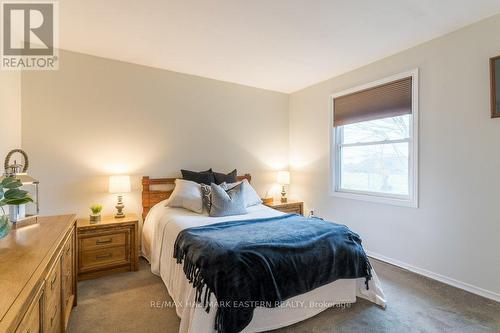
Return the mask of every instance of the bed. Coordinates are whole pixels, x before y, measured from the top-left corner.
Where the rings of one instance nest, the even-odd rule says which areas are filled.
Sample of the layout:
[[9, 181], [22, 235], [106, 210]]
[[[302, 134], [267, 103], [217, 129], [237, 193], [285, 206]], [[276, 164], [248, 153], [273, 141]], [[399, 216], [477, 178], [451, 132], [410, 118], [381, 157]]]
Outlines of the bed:
[[[177, 263], [173, 256], [174, 244], [178, 235], [182, 230], [193, 227], [204, 226], [223, 222], [256, 219], [283, 215], [283, 213], [263, 205], [258, 205], [248, 208], [248, 213], [244, 215], [221, 217], [210, 217], [206, 214], [199, 214], [180, 208], [165, 207], [166, 201], [171, 193], [175, 179], [171, 178], [155, 179], [143, 177], [143, 213], [144, 221], [142, 235], [142, 254], [150, 262], [152, 273], [161, 277], [176, 306], [176, 312], [181, 320], [179, 333], [210, 333], [215, 332], [214, 326], [216, 309], [212, 309], [208, 312], [195, 301], [196, 290], [189, 282], [183, 270], [182, 265]], [[343, 306], [355, 302], [358, 296], [385, 308], [386, 301], [378, 277], [372, 268], [372, 279], [368, 282], [369, 288], [365, 288], [365, 278], [341, 279], [286, 300], [280, 307], [271, 308], [267, 307], [256, 307], [251, 323], [244, 328], [243, 332], [260, 332], [275, 329], [293, 324], [311, 317], [332, 306]], [[251, 180], [250, 175], [244, 175], [237, 178]], [[159, 186], [171, 187], [167, 189], [158, 189]]]

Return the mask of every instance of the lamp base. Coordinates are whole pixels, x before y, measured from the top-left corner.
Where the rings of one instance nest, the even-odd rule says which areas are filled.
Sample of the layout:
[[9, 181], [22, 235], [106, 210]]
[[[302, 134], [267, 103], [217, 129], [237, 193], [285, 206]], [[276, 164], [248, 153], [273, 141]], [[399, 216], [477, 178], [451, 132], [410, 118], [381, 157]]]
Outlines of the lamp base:
[[123, 203], [123, 196], [119, 195], [118, 197], [118, 201], [115, 207], [117, 210], [117, 212], [114, 217], [117, 218], [124, 218], [125, 216], [125, 214], [123, 212], [124, 207], [125, 207]]
[[285, 187], [283, 184], [281, 194], [281, 203], [287, 203], [287, 199], [286, 194]]

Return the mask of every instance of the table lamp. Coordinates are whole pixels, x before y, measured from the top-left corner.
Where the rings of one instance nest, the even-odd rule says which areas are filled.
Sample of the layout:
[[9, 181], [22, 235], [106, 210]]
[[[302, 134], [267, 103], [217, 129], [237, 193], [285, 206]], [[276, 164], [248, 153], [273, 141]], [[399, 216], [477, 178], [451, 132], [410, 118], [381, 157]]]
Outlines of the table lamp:
[[114, 175], [109, 177], [109, 193], [117, 194], [118, 199], [117, 203], [115, 207], [117, 209], [117, 213], [115, 214], [115, 218], [122, 218], [126, 216], [123, 212], [124, 207], [123, 200], [123, 194], [126, 193], [131, 192], [130, 176], [126, 175]]
[[277, 175], [277, 182], [282, 186], [281, 197], [281, 202], [286, 204], [287, 200], [285, 188], [285, 185], [289, 185], [290, 183], [290, 175], [289, 171], [279, 171]]

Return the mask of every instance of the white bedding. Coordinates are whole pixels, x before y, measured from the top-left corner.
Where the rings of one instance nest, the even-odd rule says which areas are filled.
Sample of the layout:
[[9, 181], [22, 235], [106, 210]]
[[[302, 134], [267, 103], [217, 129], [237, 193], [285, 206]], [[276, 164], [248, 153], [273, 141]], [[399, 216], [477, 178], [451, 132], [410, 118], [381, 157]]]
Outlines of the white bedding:
[[[173, 248], [178, 233], [185, 228], [212, 224], [222, 222], [276, 216], [284, 214], [263, 205], [248, 207], [248, 214], [236, 216], [220, 217], [210, 217], [206, 214], [197, 214], [181, 208], [175, 208], [165, 207], [165, 202], [161, 202], [153, 207], [146, 218], [143, 226], [142, 241], [142, 253], [150, 261], [152, 272], [161, 277], [176, 305], [176, 311], [181, 320], [179, 333], [213, 333], [216, 308], [212, 308], [208, 314], [202, 307], [194, 306], [195, 290], [189, 283], [183, 271], [182, 266], [173, 259]], [[311, 317], [331, 306], [356, 302], [356, 296], [364, 298], [385, 308], [385, 298], [376, 273], [372, 270], [373, 277], [369, 283], [369, 290], [365, 290], [365, 278], [339, 280], [288, 300], [283, 307], [273, 308], [256, 307], [253, 318], [243, 332], [259, 332], [284, 327]], [[211, 302], [216, 298], [212, 295]]]

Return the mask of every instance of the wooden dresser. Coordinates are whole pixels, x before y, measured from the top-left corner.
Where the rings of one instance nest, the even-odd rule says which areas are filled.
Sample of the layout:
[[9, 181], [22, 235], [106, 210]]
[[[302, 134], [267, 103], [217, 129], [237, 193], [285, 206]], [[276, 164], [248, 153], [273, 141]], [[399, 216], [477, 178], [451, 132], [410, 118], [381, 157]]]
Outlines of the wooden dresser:
[[40, 217], [38, 223], [13, 230], [5, 238], [0, 240], [0, 332], [31, 333], [43, 332], [48, 333], [65, 332], [71, 311], [77, 300], [76, 277], [76, 220], [74, 215], [61, 215], [63, 216]]
[[79, 246], [78, 257], [78, 280], [90, 279], [117, 272], [132, 271], [138, 270], [138, 228], [139, 218], [134, 214], [128, 214], [122, 218], [105, 218], [101, 221], [93, 224], [87, 219], [79, 219], [77, 222], [77, 237]]

